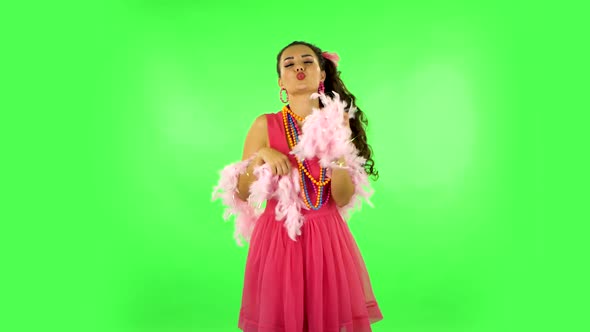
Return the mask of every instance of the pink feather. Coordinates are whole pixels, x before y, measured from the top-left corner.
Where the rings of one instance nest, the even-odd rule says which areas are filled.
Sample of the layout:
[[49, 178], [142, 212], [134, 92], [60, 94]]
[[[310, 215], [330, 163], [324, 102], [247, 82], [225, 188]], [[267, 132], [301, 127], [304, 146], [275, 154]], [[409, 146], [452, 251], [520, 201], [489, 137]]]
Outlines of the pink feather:
[[277, 175], [273, 176], [271, 170], [269, 166], [265, 164], [254, 168], [253, 172], [257, 179], [251, 184], [250, 189], [250, 194], [248, 198], [248, 202], [251, 206], [255, 206], [259, 209], [256, 215], [260, 215], [261, 211], [261, 206], [263, 202], [267, 200], [272, 198], [276, 189]]
[[236, 197], [237, 184], [239, 175], [244, 173], [249, 164], [253, 158], [251, 158], [228, 165], [220, 172], [220, 178], [212, 193], [212, 200], [221, 199], [225, 207], [223, 218], [226, 222], [232, 215], [236, 215], [235, 222], [234, 238], [239, 246], [243, 246], [241, 236], [247, 243], [249, 240], [256, 221], [256, 212], [249, 204]]
[[282, 176], [278, 182], [278, 189], [277, 191], [278, 203], [275, 209], [276, 220], [279, 221], [285, 218], [284, 225], [290, 238], [294, 241], [296, 241], [296, 236], [301, 234], [300, 229], [303, 223], [304, 219], [300, 212], [303, 204], [299, 196], [300, 189], [299, 186], [299, 177], [297, 169], [292, 169], [290, 176]]
[[[277, 199], [278, 203], [275, 209], [276, 221], [284, 220], [284, 226], [290, 238], [295, 242], [305, 219], [301, 213], [301, 209], [307, 209], [300, 196], [299, 172], [294, 168], [288, 176], [272, 175], [270, 168], [266, 165], [257, 166], [254, 170], [255, 180], [251, 185], [248, 199], [246, 203], [235, 196], [237, 186], [238, 176], [244, 172], [254, 156], [249, 159], [228, 165], [220, 173], [220, 179], [213, 193], [213, 200], [220, 198], [225, 206], [224, 219], [228, 220], [231, 215], [236, 215], [234, 237], [239, 245], [242, 246], [241, 237], [249, 241], [257, 220], [262, 211], [261, 206], [264, 201], [270, 199]], [[299, 142], [290, 152], [301, 159], [309, 159], [317, 157], [322, 167], [328, 167], [328, 175], [331, 176], [332, 168], [336, 168], [332, 162], [343, 156], [355, 188], [353, 195], [348, 204], [338, 209], [341, 214], [346, 221], [351, 211], [361, 206], [363, 199], [373, 208], [370, 198], [374, 192], [369, 183], [367, 174], [363, 166], [366, 161], [360, 154], [350, 139], [351, 131], [343, 122], [346, 102], [340, 100], [339, 95], [335, 93], [335, 98], [331, 99], [324, 94], [313, 94], [312, 98], [320, 98], [324, 106], [323, 110], [315, 109], [306, 119], [303, 124]], [[349, 118], [354, 118], [356, 109], [352, 105], [349, 109]]]
[[336, 92], [334, 99], [331, 99], [324, 94], [313, 93], [311, 98], [320, 98], [324, 106], [322, 110], [314, 108], [311, 114], [305, 120], [302, 127], [302, 133], [299, 137], [299, 142], [293, 149], [291, 153], [302, 159], [318, 158], [322, 167], [328, 167], [328, 165], [342, 156], [354, 153], [350, 146], [345, 143], [350, 139], [351, 131], [343, 122], [345, 110], [347, 105], [345, 101], [341, 101], [339, 96]]
[[[332, 163], [341, 157], [345, 158], [346, 167], [349, 171], [355, 188], [354, 193], [349, 203], [338, 209], [346, 220], [352, 209], [360, 206], [363, 198], [373, 208], [370, 198], [374, 192], [369, 183], [367, 174], [363, 166], [366, 161], [360, 154], [350, 139], [351, 131], [343, 122], [347, 104], [345, 101], [341, 101], [339, 96], [336, 92], [333, 100], [324, 94], [314, 93], [311, 98], [320, 98], [324, 106], [321, 110], [313, 109], [312, 114], [307, 117], [303, 124], [299, 142], [291, 152], [299, 158], [307, 158], [318, 157], [321, 167], [328, 167], [330, 177], [332, 168], [338, 168]], [[348, 110], [350, 119], [356, 115], [356, 107], [352, 106]]]

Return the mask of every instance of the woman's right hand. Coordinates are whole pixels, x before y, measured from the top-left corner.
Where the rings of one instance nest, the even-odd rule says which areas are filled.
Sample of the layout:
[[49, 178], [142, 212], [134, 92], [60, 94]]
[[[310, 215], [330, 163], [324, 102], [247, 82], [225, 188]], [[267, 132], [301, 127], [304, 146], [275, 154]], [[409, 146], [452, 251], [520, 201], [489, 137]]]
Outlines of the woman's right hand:
[[284, 154], [272, 148], [268, 147], [264, 147], [257, 151], [256, 165], [260, 165], [264, 163], [269, 165], [273, 175], [288, 175], [291, 170], [291, 164], [289, 158]]

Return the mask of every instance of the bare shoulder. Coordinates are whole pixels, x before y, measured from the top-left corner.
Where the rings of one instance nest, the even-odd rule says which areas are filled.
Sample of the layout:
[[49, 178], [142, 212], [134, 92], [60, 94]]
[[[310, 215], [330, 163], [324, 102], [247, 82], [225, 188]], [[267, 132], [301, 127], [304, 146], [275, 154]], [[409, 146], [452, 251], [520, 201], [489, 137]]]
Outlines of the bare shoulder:
[[263, 114], [256, 117], [251, 126], [249, 130], [246, 138], [244, 147], [243, 158], [246, 158], [254, 153], [260, 149], [260, 148], [268, 146], [267, 123], [266, 115]]
[[267, 140], [268, 124], [267, 118], [265, 114], [264, 114], [257, 116], [254, 121], [250, 130], [252, 134], [261, 139], [263, 139], [266, 144]]
[[267, 123], [267, 119], [265, 114], [262, 114], [255, 118], [253, 125], [252, 124], [253, 129], [260, 130], [266, 130], [268, 125]]

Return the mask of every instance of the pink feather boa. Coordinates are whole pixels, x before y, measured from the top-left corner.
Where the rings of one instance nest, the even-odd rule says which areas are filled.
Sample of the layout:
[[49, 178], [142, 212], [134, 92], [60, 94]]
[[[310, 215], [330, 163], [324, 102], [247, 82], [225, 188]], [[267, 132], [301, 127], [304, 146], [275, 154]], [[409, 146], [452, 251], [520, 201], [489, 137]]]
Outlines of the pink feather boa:
[[[220, 173], [220, 179], [213, 193], [213, 200], [220, 198], [225, 206], [224, 219], [226, 220], [232, 215], [236, 215], [234, 237], [238, 245], [243, 246], [240, 237], [249, 242], [257, 220], [262, 211], [261, 206], [264, 201], [275, 198], [278, 202], [275, 211], [277, 221], [285, 219], [284, 226], [290, 238], [295, 241], [297, 236], [301, 234], [300, 229], [304, 221], [301, 211], [305, 206], [300, 194], [299, 173], [297, 169], [292, 169], [290, 176], [282, 176], [272, 175], [270, 168], [264, 164], [254, 168], [254, 174], [257, 179], [250, 185], [250, 194], [247, 202], [243, 201], [235, 196], [237, 188], [238, 176], [244, 173], [254, 156], [245, 160], [228, 165]], [[320, 98], [324, 106], [323, 110], [315, 109], [304, 121], [298, 144], [289, 152], [304, 160], [318, 157], [321, 167], [336, 168], [332, 162], [343, 156], [353, 183], [355, 187], [355, 191], [348, 204], [338, 209], [344, 219], [348, 219], [351, 211], [355, 208], [361, 206], [363, 198], [371, 206], [370, 198], [374, 192], [370, 186], [367, 174], [363, 166], [367, 159], [358, 155], [358, 151], [350, 139], [351, 131], [343, 122], [346, 103], [340, 100], [339, 95], [335, 93], [335, 98], [331, 99], [323, 94], [313, 94], [312, 98]], [[353, 118], [355, 109], [353, 105], [349, 111], [349, 117]]]
[[221, 199], [225, 208], [223, 218], [227, 221], [232, 215], [236, 215], [234, 237], [239, 246], [243, 246], [240, 236], [249, 242], [249, 240], [257, 219], [261, 212], [260, 208], [256, 209], [250, 204], [242, 200], [236, 196], [239, 175], [245, 173], [249, 163], [255, 158], [253, 156], [245, 160], [228, 165], [220, 173], [220, 179], [212, 194], [212, 200]]
[[[347, 205], [338, 208], [344, 219], [348, 219], [352, 210], [362, 205], [362, 200], [365, 199], [368, 205], [374, 207], [370, 199], [374, 192], [370, 186], [364, 166], [366, 159], [361, 156], [350, 138], [352, 133], [350, 128], [344, 124], [344, 112], [346, 112], [347, 103], [340, 100], [340, 95], [334, 92], [334, 100], [323, 94], [312, 93], [312, 98], [320, 98], [324, 106], [321, 110], [314, 108], [312, 112], [305, 120], [302, 127], [302, 135], [300, 135], [298, 144], [292, 149], [291, 153], [302, 159], [318, 157], [321, 167], [340, 168], [332, 162], [343, 156], [355, 188], [354, 194]], [[356, 109], [353, 104], [348, 110], [349, 118], [354, 118]]]

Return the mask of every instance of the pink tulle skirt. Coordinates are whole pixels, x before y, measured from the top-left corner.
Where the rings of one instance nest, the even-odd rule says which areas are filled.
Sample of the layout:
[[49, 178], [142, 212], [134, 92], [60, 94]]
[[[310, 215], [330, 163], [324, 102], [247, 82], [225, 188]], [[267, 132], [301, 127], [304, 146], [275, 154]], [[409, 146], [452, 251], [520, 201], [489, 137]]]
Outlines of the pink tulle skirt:
[[318, 211], [302, 211], [306, 219], [301, 229], [301, 235], [294, 241], [288, 237], [282, 221], [275, 220], [274, 208], [278, 202], [271, 200], [258, 220], [253, 232], [246, 263], [244, 283], [238, 327], [246, 332], [362, 332], [371, 331], [371, 324], [383, 318], [373, 293], [367, 271], [361, 254], [347, 224], [342, 218], [332, 200]]

